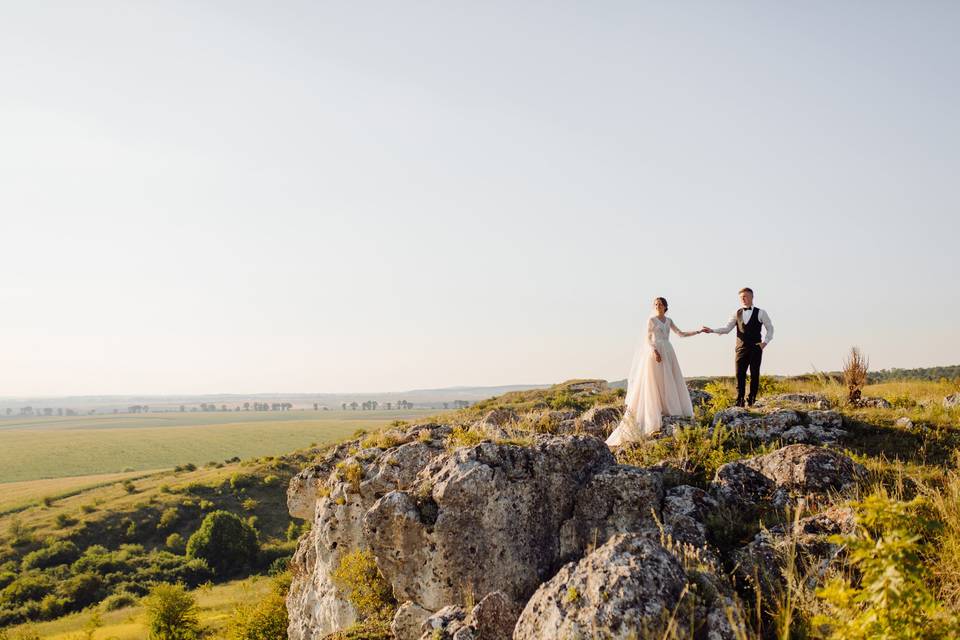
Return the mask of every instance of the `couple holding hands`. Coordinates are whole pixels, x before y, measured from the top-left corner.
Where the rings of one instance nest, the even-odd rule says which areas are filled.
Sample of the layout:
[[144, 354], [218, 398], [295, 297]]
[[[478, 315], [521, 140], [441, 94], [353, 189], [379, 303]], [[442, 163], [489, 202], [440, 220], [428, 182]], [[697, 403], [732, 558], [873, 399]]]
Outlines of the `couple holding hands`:
[[[628, 380], [625, 413], [619, 425], [605, 442], [611, 446], [619, 446], [626, 442], [638, 441], [660, 430], [663, 415], [693, 417], [691, 399], [674, 350], [669, 341], [670, 330], [685, 338], [703, 333], [726, 334], [736, 328], [735, 364], [737, 387], [737, 406], [752, 405], [755, 401], [759, 385], [760, 367], [763, 351], [773, 338], [773, 326], [767, 312], [753, 306], [753, 290], [748, 287], [739, 290], [741, 307], [734, 313], [724, 327], [713, 329], [704, 326], [698, 331], [687, 332], [680, 330], [666, 314], [668, 307], [666, 299], [658, 296], [654, 301], [654, 313], [648, 320], [645, 339], [635, 353]], [[746, 379], [748, 368], [750, 375], [750, 389], [745, 401]]]

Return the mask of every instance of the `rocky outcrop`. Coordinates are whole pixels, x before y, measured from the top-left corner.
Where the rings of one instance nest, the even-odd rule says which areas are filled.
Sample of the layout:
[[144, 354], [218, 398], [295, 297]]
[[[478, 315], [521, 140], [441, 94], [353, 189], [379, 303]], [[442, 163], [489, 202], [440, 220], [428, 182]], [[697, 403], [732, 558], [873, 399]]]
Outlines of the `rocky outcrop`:
[[716, 413], [713, 420], [714, 427], [721, 423], [728, 427], [740, 430], [745, 437], [763, 443], [778, 441], [790, 444], [797, 443], [822, 444], [835, 443], [849, 435], [843, 428], [842, 414], [832, 410], [817, 410], [806, 412], [798, 410], [771, 407], [764, 413], [758, 413], [739, 407], [732, 407]]
[[[297, 578], [293, 580], [287, 599], [287, 609], [292, 612], [287, 636], [295, 640], [317, 638], [350, 625], [356, 620], [356, 613], [335, 587], [330, 577], [345, 553], [368, 547], [361, 531], [364, 515], [382, 495], [398, 487], [408, 486], [420, 468], [444, 452], [441, 440], [420, 436], [421, 432], [440, 435], [450, 430], [445, 427], [420, 427], [404, 435], [404, 439], [423, 438], [385, 450], [377, 448], [361, 449], [359, 441], [339, 446], [320, 463], [306, 469], [291, 481], [288, 491], [288, 505], [293, 515], [310, 516], [313, 524], [310, 534], [301, 539], [292, 562], [297, 569]], [[311, 510], [307, 506], [312, 498], [316, 506]], [[322, 475], [328, 468], [330, 472], [324, 481]]]
[[532, 447], [486, 443], [456, 451], [435, 461], [421, 472], [419, 492], [393, 491], [376, 502], [364, 517], [364, 532], [381, 570], [399, 600], [411, 600], [432, 611], [463, 600], [465, 591], [480, 595], [499, 590], [517, 602], [523, 602], [543, 580], [552, 575], [560, 561], [560, 529], [573, 516], [579, 491], [598, 473], [615, 464], [611, 453], [601, 441], [588, 436], [539, 436]]
[[794, 405], [804, 405], [822, 410], [829, 409], [832, 405], [831, 400], [826, 396], [822, 394], [812, 393], [786, 393], [763, 397], [759, 398], [756, 404], [757, 407], [778, 407]]
[[554, 640], [601, 637], [615, 639], [646, 637], [664, 637], [669, 626], [677, 630], [677, 637], [692, 637], [697, 632], [711, 638], [732, 638], [733, 634], [722, 612], [723, 600], [717, 597], [702, 599], [697, 596], [691, 580], [696, 575], [687, 570], [675, 554], [654, 540], [636, 534], [618, 534], [580, 561], [567, 564], [539, 588], [526, 604], [514, 631], [513, 640]]
[[[843, 455], [822, 447], [799, 443], [721, 466], [706, 490], [693, 485], [701, 480], [667, 463], [643, 468], [618, 463], [601, 438], [621, 418], [618, 407], [598, 407], [582, 414], [571, 410], [545, 410], [522, 416], [508, 409], [489, 412], [465, 431], [438, 424], [420, 425], [339, 445], [295, 477], [288, 488], [288, 508], [294, 516], [311, 519], [313, 529], [300, 540], [293, 562], [294, 578], [288, 595], [289, 637], [295, 640], [318, 640], [355, 622], [357, 613], [329, 577], [345, 555], [359, 549], [369, 553], [399, 603], [391, 627], [396, 640], [451, 638], [458, 640], [571, 637], [595, 623], [610, 637], [629, 637], [629, 633], [663, 632], [663, 613], [678, 611], [675, 622], [681, 632], [715, 640], [733, 637], [725, 614], [732, 602], [728, 575], [719, 570], [721, 556], [745, 580], [757, 566], [777, 567], [781, 532], [775, 527], [740, 547], [757, 528], [736, 529], [734, 517], [755, 523], [769, 512], [778, 517], [787, 505], [806, 504], [847, 489], [863, 478], [864, 470]], [[723, 419], [782, 435], [798, 427], [842, 428], [842, 418], [833, 411], [772, 408], [766, 412], [728, 411]], [[693, 422], [665, 421], [666, 428], [677, 429]], [[808, 528], [828, 525], [811, 519]]]
[[852, 406], [859, 408], [875, 408], [888, 409], [892, 408], [891, 403], [885, 399], [880, 397], [861, 397], [852, 403]]
[[843, 492], [853, 487], [865, 478], [866, 470], [846, 456], [826, 448], [796, 443], [767, 454], [725, 464], [719, 468], [711, 484], [710, 491], [712, 495], [727, 506], [737, 509], [748, 509], [766, 503], [778, 508], [785, 507], [797, 498], [811, 498], [822, 497], [831, 492]]
[[960, 407], [960, 393], [955, 393], [945, 397], [942, 404], [944, 408], [948, 409]]

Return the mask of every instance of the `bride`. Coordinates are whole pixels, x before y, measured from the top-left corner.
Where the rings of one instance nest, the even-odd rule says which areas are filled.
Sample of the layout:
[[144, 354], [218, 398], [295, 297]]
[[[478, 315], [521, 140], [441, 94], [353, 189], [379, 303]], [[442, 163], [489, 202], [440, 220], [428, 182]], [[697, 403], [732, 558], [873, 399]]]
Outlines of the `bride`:
[[616, 446], [632, 441], [637, 441], [658, 431], [661, 427], [661, 419], [663, 415], [693, 416], [693, 406], [675, 352], [669, 341], [670, 330], [683, 337], [695, 336], [703, 331], [682, 332], [666, 314], [669, 305], [664, 297], [656, 297], [653, 305], [655, 313], [648, 320], [645, 339], [636, 350], [628, 379], [625, 413], [619, 425], [606, 440], [607, 445]]

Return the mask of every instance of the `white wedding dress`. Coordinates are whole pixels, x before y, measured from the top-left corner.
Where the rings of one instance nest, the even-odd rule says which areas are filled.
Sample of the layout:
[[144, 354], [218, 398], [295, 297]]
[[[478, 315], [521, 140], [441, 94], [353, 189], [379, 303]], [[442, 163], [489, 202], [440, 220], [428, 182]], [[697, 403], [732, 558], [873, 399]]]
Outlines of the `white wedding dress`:
[[[627, 442], [638, 441], [660, 430], [662, 416], [669, 415], [693, 417], [693, 409], [689, 393], [674, 350], [668, 338], [671, 330], [683, 337], [693, 336], [699, 332], [683, 332], [667, 316], [663, 322], [656, 316], [651, 316], [648, 321], [646, 335], [636, 350], [628, 379], [625, 413], [619, 425], [606, 440], [607, 445], [617, 446]], [[661, 354], [661, 363], [656, 360], [655, 349]]]

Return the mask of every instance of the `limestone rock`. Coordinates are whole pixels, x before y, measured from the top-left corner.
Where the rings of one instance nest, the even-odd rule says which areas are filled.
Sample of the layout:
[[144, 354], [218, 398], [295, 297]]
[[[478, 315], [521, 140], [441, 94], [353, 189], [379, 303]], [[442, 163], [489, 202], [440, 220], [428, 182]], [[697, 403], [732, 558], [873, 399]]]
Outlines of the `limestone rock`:
[[[513, 640], [553, 640], [601, 637], [617, 640], [641, 637], [662, 637], [674, 612], [679, 637], [693, 637], [695, 630], [709, 638], [733, 638], [724, 616], [715, 615], [720, 605], [714, 602], [699, 602], [688, 587], [692, 586], [686, 569], [679, 559], [658, 542], [635, 534], [618, 534], [582, 560], [565, 565], [549, 580], [540, 586], [527, 603], [514, 630]], [[696, 603], [692, 616], [687, 606], [679, 606], [683, 597]]]
[[705, 391], [697, 389], [689, 389], [690, 398], [694, 408], [707, 404], [711, 401], [713, 396], [709, 393]]
[[945, 397], [943, 401], [943, 407], [948, 409], [953, 408], [960, 407], [960, 393], [955, 393]]
[[421, 640], [434, 640], [439, 637], [454, 640], [510, 640], [521, 608], [500, 591], [485, 595], [468, 614], [460, 605], [453, 605], [443, 608], [424, 622], [422, 629]]
[[391, 632], [393, 633], [395, 640], [418, 640], [421, 636], [423, 632], [421, 628], [427, 620], [431, 616], [431, 612], [413, 602], [407, 601], [400, 605], [391, 623]]
[[621, 404], [620, 406], [599, 406], [589, 409], [580, 416], [580, 430], [585, 433], [604, 439], [616, 428], [623, 415], [624, 408]]
[[718, 502], [705, 491], [699, 488], [687, 485], [682, 485], [668, 489], [663, 501], [662, 513], [663, 523], [675, 540], [689, 544], [699, 548], [707, 547], [707, 531], [705, 523], [709, 515], [717, 509]]
[[883, 398], [879, 397], [862, 397], [853, 403], [855, 407], [862, 408], [877, 408], [888, 409], [892, 408], [890, 402]]
[[614, 534], [624, 532], [642, 533], [655, 537], [659, 532], [654, 517], [660, 517], [660, 505], [664, 494], [661, 476], [648, 469], [629, 466], [617, 465], [605, 469], [591, 478], [578, 492], [572, 516], [562, 526], [560, 533], [560, 558], [565, 560], [578, 556], [589, 546], [600, 546]]
[[803, 444], [794, 444], [782, 448], [768, 454], [749, 459], [744, 463], [768, 477], [779, 487], [803, 494], [824, 494], [829, 491], [843, 491], [853, 487], [866, 476], [866, 469], [846, 456], [826, 448]]
[[[292, 561], [296, 569], [287, 598], [287, 607], [290, 612], [288, 634], [292, 640], [306, 640], [325, 635], [350, 625], [356, 620], [356, 613], [331, 582], [330, 574], [338, 566], [342, 556], [355, 550], [368, 548], [362, 531], [363, 517], [380, 496], [398, 487], [407, 486], [421, 468], [445, 452], [439, 440], [430, 443], [415, 441], [385, 450], [377, 449], [357, 449], [358, 442], [350, 443], [343, 453], [355, 452], [335, 463], [325, 486], [330, 490], [328, 495], [317, 494], [316, 505], [312, 513], [313, 525], [310, 532], [300, 540]], [[304, 479], [295, 478], [288, 493], [305, 484]], [[293, 501], [293, 506], [303, 513], [304, 499]], [[308, 473], [317, 474], [316, 467]]]
[[773, 406], [796, 405], [806, 405], [815, 407], [818, 409], [828, 409], [831, 405], [831, 401], [824, 394], [810, 393], [786, 393], [772, 396], [760, 397], [756, 403], [756, 407]]
[[914, 429], [914, 422], [907, 417], [900, 417], [894, 423], [897, 427], [905, 429]]
[[560, 526], [573, 515], [578, 491], [596, 474], [615, 463], [611, 453], [601, 440], [587, 436], [538, 436], [531, 447], [485, 443], [451, 452], [424, 468], [420, 475], [418, 492], [396, 491], [387, 494], [369, 509], [364, 518], [364, 536], [398, 599], [413, 601], [434, 612], [450, 604], [463, 601], [464, 592], [485, 593], [500, 590], [513, 601], [522, 602], [557, 569], [560, 559]]
[[765, 598], [772, 598], [785, 587], [785, 571], [790, 547], [793, 546], [795, 569], [799, 574], [808, 576], [812, 582], [821, 582], [841, 548], [827, 540], [830, 535], [851, 533], [855, 526], [855, 515], [850, 507], [832, 507], [822, 512], [760, 532], [747, 544], [733, 552], [734, 572], [738, 578], [755, 589], [759, 589]]

